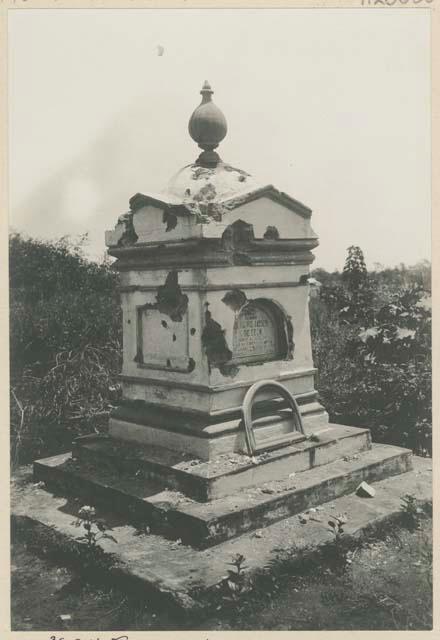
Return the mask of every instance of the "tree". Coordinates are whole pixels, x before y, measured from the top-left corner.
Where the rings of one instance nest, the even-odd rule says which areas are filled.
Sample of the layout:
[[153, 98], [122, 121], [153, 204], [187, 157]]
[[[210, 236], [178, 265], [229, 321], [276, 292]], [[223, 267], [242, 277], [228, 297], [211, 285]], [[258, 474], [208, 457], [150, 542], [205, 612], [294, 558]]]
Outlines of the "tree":
[[359, 289], [366, 285], [368, 277], [364, 256], [362, 250], [357, 246], [353, 245], [348, 248], [348, 253], [343, 270], [342, 278], [348, 289], [351, 293], [355, 293], [359, 291]]
[[340, 309], [341, 318], [350, 323], [363, 323], [371, 321], [374, 316], [374, 292], [371, 286], [368, 274], [366, 267], [363, 253], [360, 247], [352, 245], [348, 249], [348, 253], [343, 270], [342, 277], [348, 300], [348, 304]]

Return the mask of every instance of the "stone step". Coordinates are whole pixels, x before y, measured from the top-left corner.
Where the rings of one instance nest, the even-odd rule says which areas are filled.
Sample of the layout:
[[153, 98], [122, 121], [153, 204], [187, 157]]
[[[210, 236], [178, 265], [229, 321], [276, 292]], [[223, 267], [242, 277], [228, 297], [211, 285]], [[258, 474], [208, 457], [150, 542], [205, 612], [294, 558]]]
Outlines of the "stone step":
[[199, 548], [211, 546], [254, 529], [260, 528], [336, 498], [353, 492], [361, 481], [376, 482], [388, 477], [409, 471], [412, 467], [412, 453], [408, 450], [389, 445], [373, 445], [371, 449], [362, 452], [354, 458], [334, 461], [308, 471], [287, 475], [284, 480], [268, 482], [257, 488], [242, 490], [237, 493], [205, 503], [197, 502], [178, 492], [162, 489], [160, 483], [152, 481], [147, 485], [135, 477], [130, 479], [122, 477], [108, 469], [87, 468], [72, 460], [69, 453], [34, 462], [34, 477], [36, 481], [44, 481], [48, 487], [78, 496], [89, 504], [109, 507], [140, 527], [148, 525], [152, 530]]
[[236, 493], [249, 487], [261, 485], [271, 480], [281, 479], [293, 472], [298, 473], [349, 456], [355, 455], [370, 448], [371, 442], [369, 430], [334, 424], [315, 432], [315, 438], [295, 443], [262, 454], [253, 460], [246, 455], [236, 454], [224, 454], [209, 462], [193, 459], [191, 455], [162, 448], [129, 443], [113, 438], [98, 436], [79, 439], [73, 453], [81, 464], [87, 464], [96, 468], [105, 467], [133, 477], [143, 478], [147, 483], [151, 480], [162, 482], [165, 487], [179, 491], [195, 500], [208, 501]]

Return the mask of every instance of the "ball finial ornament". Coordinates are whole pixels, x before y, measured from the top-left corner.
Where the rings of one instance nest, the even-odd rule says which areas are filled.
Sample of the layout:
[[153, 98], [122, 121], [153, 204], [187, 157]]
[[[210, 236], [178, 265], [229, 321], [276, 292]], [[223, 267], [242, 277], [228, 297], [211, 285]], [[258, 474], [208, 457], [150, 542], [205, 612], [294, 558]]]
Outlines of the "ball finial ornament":
[[200, 148], [204, 150], [197, 159], [197, 164], [207, 167], [215, 167], [221, 160], [218, 154], [214, 151], [227, 134], [227, 123], [225, 117], [220, 109], [216, 106], [212, 100], [213, 91], [209, 83], [206, 80], [201, 91], [202, 99], [201, 103], [194, 111], [190, 118], [188, 127], [191, 138], [196, 142]]

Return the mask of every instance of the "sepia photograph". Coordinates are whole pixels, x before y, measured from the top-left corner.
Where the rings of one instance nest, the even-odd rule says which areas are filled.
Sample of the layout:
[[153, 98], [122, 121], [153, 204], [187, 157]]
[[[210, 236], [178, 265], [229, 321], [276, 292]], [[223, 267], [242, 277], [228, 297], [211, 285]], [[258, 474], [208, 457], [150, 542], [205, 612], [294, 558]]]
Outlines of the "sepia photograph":
[[344, 8], [138, 7], [39, 6], [31, 1], [11, 4], [7, 12], [7, 174], [8, 188], [10, 491], [10, 632], [43, 632], [55, 640], [108, 640], [151, 631], [431, 631], [433, 626], [431, 175], [432, 5], [429, 0], [378, 6], [363, 1]]

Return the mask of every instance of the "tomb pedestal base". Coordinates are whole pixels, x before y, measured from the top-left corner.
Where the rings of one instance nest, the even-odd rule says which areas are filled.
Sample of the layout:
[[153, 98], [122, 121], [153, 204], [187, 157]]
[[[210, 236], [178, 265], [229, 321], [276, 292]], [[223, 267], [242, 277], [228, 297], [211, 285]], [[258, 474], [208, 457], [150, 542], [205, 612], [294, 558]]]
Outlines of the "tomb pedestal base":
[[[202, 416], [155, 406], [139, 401], [127, 401], [112, 413], [109, 422], [109, 435], [117, 439], [149, 446], [160, 447], [187, 454], [204, 461], [212, 460], [221, 454], [247, 453], [244, 430], [241, 415], [237, 412], [231, 414], [212, 416]], [[263, 403], [256, 411], [256, 419], [252, 422], [257, 440], [261, 443], [288, 433], [291, 429], [291, 417], [289, 409], [284, 409], [280, 403], [275, 401], [270, 403]], [[315, 393], [298, 396], [298, 403], [306, 435], [311, 435], [316, 431], [328, 426], [328, 414], [322, 406], [315, 398]]]

